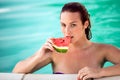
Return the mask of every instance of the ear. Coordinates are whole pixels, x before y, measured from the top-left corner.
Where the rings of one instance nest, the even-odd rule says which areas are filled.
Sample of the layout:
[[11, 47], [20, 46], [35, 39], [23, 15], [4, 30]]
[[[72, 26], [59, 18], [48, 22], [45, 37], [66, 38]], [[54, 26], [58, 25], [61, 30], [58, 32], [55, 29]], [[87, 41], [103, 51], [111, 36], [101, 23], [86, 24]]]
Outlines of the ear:
[[87, 21], [85, 21], [84, 26], [85, 30], [87, 28], [89, 24], [88, 19]]

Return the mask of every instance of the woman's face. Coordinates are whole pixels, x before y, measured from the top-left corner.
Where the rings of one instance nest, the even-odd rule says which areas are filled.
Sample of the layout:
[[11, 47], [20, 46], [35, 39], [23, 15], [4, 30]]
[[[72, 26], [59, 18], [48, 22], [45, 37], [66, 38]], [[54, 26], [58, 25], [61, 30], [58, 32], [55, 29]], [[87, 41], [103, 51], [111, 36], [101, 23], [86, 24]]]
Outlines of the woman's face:
[[84, 25], [83, 26], [81, 19], [80, 18], [80, 14], [77, 12], [70, 12], [64, 11], [66, 12], [62, 12], [61, 15], [61, 20], [60, 18], [62, 33], [63, 31], [64, 36], [69, 36], [73, 39], [71, 40], [74, 41], [81, 39], [82, 37], [86, 37], [85, 33], [85, 29], [86, 29], [88, 25], [87, 26], [87, 22], [86, 21]]

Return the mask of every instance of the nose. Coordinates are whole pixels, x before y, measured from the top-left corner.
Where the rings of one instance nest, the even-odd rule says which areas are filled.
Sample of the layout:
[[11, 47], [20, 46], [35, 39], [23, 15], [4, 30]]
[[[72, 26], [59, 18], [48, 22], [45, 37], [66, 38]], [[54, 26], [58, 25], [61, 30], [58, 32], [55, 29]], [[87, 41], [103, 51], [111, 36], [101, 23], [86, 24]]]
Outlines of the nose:
[[68, 25], [65, 29], [65, 34], [66, 36], [70, 36], [71, 32], [71, 30]]

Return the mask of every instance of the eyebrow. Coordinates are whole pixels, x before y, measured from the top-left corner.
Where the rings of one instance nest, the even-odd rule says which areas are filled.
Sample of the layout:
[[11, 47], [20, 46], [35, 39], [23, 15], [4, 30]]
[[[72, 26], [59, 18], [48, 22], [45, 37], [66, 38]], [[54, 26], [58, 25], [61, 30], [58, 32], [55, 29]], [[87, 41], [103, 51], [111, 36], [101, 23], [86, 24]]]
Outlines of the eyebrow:
[[[71, 23], [69, 24], [74, 23], [78, 21], [74, 21], [70, 22]], [[60, 22], [63, 23], [65, 22]]]
[[78, 21], [73, 21], [69, 23], [74, 23]]

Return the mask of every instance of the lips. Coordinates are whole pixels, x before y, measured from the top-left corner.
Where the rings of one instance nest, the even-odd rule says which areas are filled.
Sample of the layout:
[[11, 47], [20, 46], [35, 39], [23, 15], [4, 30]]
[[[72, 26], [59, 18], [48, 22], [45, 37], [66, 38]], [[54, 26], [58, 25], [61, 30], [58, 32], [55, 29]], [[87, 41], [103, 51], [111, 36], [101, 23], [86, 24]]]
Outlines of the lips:
[[73, 36], [70, 37], [73, 38]]
[[65, 37], [70, 37], [72, 40], [73, 36], [67, 36]]

